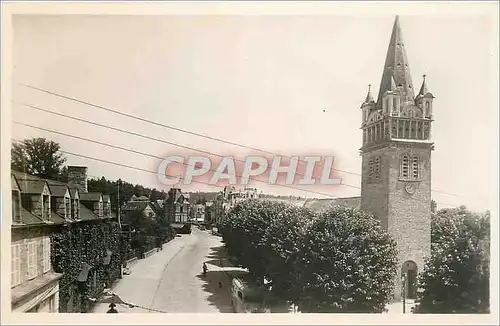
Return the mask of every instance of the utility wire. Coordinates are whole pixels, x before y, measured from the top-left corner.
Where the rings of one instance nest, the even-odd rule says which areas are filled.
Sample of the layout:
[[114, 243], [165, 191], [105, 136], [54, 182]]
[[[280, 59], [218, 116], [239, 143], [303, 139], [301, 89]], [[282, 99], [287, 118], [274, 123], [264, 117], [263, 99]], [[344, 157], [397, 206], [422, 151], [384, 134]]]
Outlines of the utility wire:
[[[70, 152], [61, 150], [59, 152], [79, 157], [97, 161], [109, 164], [132, 169], [141, 172], [145, 172], [153, 174], [159, 174], [157, 171], [152, 171], [139, 168], [122, 164], [101, 159]], [[194, 182], [204, 184], [211, 186], [215, 186], [220, 188], [224, 188], [224, 186], [217, 185], [195, 180], [191, 180]], [[321, 194], [327, 196], [331, 198], [335, 199], [338, 197], [328, 194], [318, 193], [313, 191], [307, 190], [303, 190], [306, 192]], [[459, 206], [455, 205], [434, 201], [438, 204], [455, 207]], [[22, 140], [12, 140], [15, 142], [22, 143]], [[174, 177], [169, 175], [165, 174], [165, 176]], [[178, 177], [182, 180], [184, 178]]]
[[[214, 153], [187, 146], [157, 138], [147, 136], [137, 133], [106, 125], [83, 119], [45, 109], [40, 107], [17, 101], [12, 101], [15, 103], [26, 107], [44, 112], [55, 115], [74, 120], [101, 127], [124, 133], [143, 138], [172, 145], [177, 147], [184, 148], [202, 153], [219, 157], [224, 159], [224, 156], [219, 154]], [[342, 182], [338, 184], [343, 186], [358, 189], [362, 187], [346, 184]], [[441, 193], [445, 193], [450, 195], [457, 196], [457, 195], [436, 190], [430, 190], [433, 192]], [[246, 162], [242, 160], [236, 159], [234, 160], [239, 162], [244, 163]], [[303, 176], [305, 175], [298, 172], [295, 174]]]
[[[14, 121], [13, 123], [24, 126], [56, 134], [85, 141], [95, 143], [100, 145], [122, 150], [149, 157], [161, 160], [165, 158], [155, 155], [146, 153], [123, 147], [117, 146], [110, 144], [82, 137], [60, 132], [32, 125]], [[332, 195], [324, 193], [311, 191], [287, 185], [275, 184], [278, 186], [288, 188], [295, 190], [303, 191], [307, 191], [321, 195], [332, 196]], [[249, 180], [269, 184], [269, 183], [264, 180], [249, 178]], [[182, 162], [183, 165], [192, 167], [196, 167], [196, 165], [186, 163]], [[228, 173], [238, 178], [241, 178], [241, 175], [236, 174]], [[209, 169], [210, 172], [217, 172], [213, 169]]]
[[[289, 159], [292, 157], [284, 156], [273, 152], [237, 143], [214, 137], [210, 136], [171, 126], [129, 114], [128, 114], [83, 100], [58, 93], [42, 88], [27, 84], [22, 83], [18, 83], [19, 85], [65, 99], [75, 102], [93, 107], [110, 112], [140, 121], [163, 127], [169, 129], [204, 138], [231, 145], [264, 153], [277, 156], [282, 156]], [[331, 168], [331, 170], [340, 172], [352, 175], [361, 176], [361, 174], [343, 170]], [[432, 190], [433, 192], [446, 194], [454, 196], [458, 196], [459, 195], [439, 190]], [[299, 160], [299, 161], [304, 163], [304, 161]]]
[[[58, 93], [45, 89], [38, 87], [22, 83], [18, 83], [19, 85], [42, 92], [58, 97], [82, 104], [90, 106], [120, 115], [140, 121], [163, 127], [169, 129], [188, 134], [235, 146], [242, 148], [248, 149], [272, 155], [281, 156], [287, 158], [291, 158], [286, 156], [280, 155], [276, 153], [260, 149], [237, 143], [232, 142], [222, 139], [213, 137], [183, 129], [171, 126], [136, 116], [128, 114], [109, 108], [86, 101]], [[339, 172], [354, 175], [361, 176], [361, 174], [352, 172], [335, 169], [332, 169]]]
[[[206, 151], [172, 142], [167, 141], [162, 139], [148, 136], [114, 127], [107, 125], [83, 119], [60, 113], [49, 110], [32, 105], [20, 102], [15, 101], [13, 102], [32, 109], [37, 110], [51, 114], [78, 121], [108, 129], [135, 136], [163, 143], [182, 148], [185, 148], [194, 151], [223, 158], [226, 156]], [[357, 189], [361, 189], [360, 187], [347, 184], [341, 182], [340, 185]], [[235, 159], [234, 160], [241, 163], [245, 163], [245, 160]], [[297, 175], [304, 176], [304, 174], [296, 172]]]

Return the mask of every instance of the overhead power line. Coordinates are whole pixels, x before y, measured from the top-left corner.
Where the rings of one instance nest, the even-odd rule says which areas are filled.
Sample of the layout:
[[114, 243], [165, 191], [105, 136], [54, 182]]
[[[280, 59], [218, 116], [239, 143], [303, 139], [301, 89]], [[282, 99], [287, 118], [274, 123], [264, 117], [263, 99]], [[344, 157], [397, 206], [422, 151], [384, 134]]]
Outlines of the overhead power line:
[[[140, 117], [125, 113], [106, 107], [99, 105], [83, 100], [58, 93], [42, 88], [22, 83], [18, 83], [19, 85], [42, 92], [61, 98], [110, 112], [129, 118], [159, 126], [169, 129], [203, 138], [211, 140], [238, 147], [252, 150], [267, 154], [278, 156], [282, 156], [289, 159], [291, 158], [274, 152], [273, 152], [253, 147], [206, 135], [175, 127], [154, 121]], [[361, 176], [361, 174], [343, 170], [335, 169], [332, 168], [331, 170], [340, 172], [352, 175]]]
[[[145, 172], [150, 174], [163, 175], [170, 177], [175, 177], [170, 175], [156, 172], [158, 171], [153, 171], [131, 166], [119, 163], [105, 160], [93, 157], [71, 152], [62, 150], [59, 150], [59, 152], [69, 155], [92, 160], [112, 165], [114, 165], [131, 169], [141, 172]], [[320, 194], [334, 199], [339, 198], [330, 194], [326, 194], [313, 191], [309, 190], [300, 190], [305, 192], [310, 193]], [[192, 180], [193, 182], [221, 188], [224, 188], [224, 186], [213, 184], [206, 182], [196, 180]], [[448, 204], [448, 203], [434, 201], [438, 204], [448, 206], [457, 207], [457, 205]], [[22, 140], [12, 140], [15, 142], [22, 143]], [[185, 178], [179, 177], [180, 180], [184, 180]], [[279, 186], [284, 186], [282, 185], [276, 185]]]
[[[32, 125], [14, 121], [13, 123], [24, 126], [56, 134], [85, 141], [117, 149], [149, 157], [157, 159], [165, 159], [162, 157], [150, 154], [119, 146], [82, 137], [60, 132]], [[332, 196], [332, 195], [324, 193], [303, 189], [287, 185], [275, 184], [278, 186], [288, 188], [293, 190], [304, 191], [321, 195], [328, 196]], [[262, 183], [270, 184], [264, 180], [253, 179], [249, 177], [249, 181], [250, 180]], [[182, 162], [183, 165], [192, 167], [196, 167], [196, 165], [186, 163]], [[237, 174], [227, 173], [239, 178], [241, 178], [241, 176]], [[216, 170], [212, 169], [207, 170], [211, 172], [216, 172]]]
[[[224, 156], [219, 154], [184, 145], [144, 135], [138, 133], [125, 130], [107, 125], [72, 116], [65, 114], [42, 108], [41, 107], [17, 101], [12, 102], [26, 107], [62, 117], [78, 121], [108, 129], [124, 133], [143, 138], [175, 146], [177, 147], [184, 148], [198, 152], [219, 157], [224, 159]], [[358, 189], [361, 189], [361, 187], [351, 185], [341, 182], [340, 185], [347, 187]], [[234, 159], [241, 163], [245, 163], [245, 160]], [[441, 191], [435, 190], [430, 190], [434, 192], [445, 193]], [[303, 176], [305, 175], [297, 172], [297, 175]], [[448, 193], [447, 194], [453, 195], [455, 194]]]
[[[43, 88], [23, 83], [18, 83], [19, 85], [51, 95], [96, 108], [103, 110], [126, 117], [159, 126], [169, 129], [207, 139], [238, 147], [252, 150], [267, 154], [284, 157], [290, 159], [291, 157], [286, 156], [273, 152], [242, 144], [233, 142], [219, 138], [210, 136], [165, 124], [122, 112], [100, 105], [74, 97], [62, 94]], [[331, 170], [361, 177], [362, 174], [339, 169], [331, 168]], [[453, 196], [457, 196], [459, 195], [439, 190], [432, 190], [433, 192], [446, 194]], [[303, 163], [303, 161], [299, 160]]]

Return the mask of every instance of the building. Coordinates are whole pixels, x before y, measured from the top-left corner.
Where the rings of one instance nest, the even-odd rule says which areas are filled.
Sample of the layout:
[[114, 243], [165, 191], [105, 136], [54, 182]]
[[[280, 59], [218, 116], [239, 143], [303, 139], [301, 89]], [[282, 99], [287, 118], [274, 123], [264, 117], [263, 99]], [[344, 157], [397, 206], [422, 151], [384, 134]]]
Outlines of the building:
[[205, 222], [208, 224], [212, 224], [215, 222], [214, 213], [214, 202], [212, 201], [207, 201], [205, 204]]
[[194, 219], [193, 221], [197, 223], [205, 223], [205, 205], [201, 204], [196, 204], [194, 207]]
[[141, 213], [143, 217], [154, 219], [158, 219], [161, 214], [161, 208], [158, 202], [150, 202], [149, 198], [144, 196], [137, 197], [134, 195], [124, 206], [122, 209], [123, 215], [127, 218], [133, 212], [137, 212]]
[[226, 186], [223, 191], [219, 192], [213, 202], [213, 219], [216, 224], [220, 224], [223, 220], [229, 210], [240, 202], [244, 200], [251, 199], [259, 199], [259, 194], [257, 188], [251, 188], [237, 189], [233, 186]]
[[431, 153], [434, 147], [431, 137], [431, 124], [433, 120], [433, 94], [429, 92], [424, 76], [419, 92], [415, 94], [400, 25], [399, 18], [395, 18], [377, 99], [372, 96], [370, 86], [366, 98], [361, 107], [363, 137], [360, 152], [362, 159], [362, 178], [361, 197], [308, 200], [304, 206], [316, 209], [322, 209], [332, 205], [346, 205], [359, 208], [372, 214], [380, 220], [382, 225], [397, 243], [399, 265], [398, 274], [395, 280], [395, 300], [401, 299], [403, 281], [407, 297], [415, 299], [417, 287], [417, 274], [424, 269], [424, 257], [431, 255], [431, 211], [436, 209], [435, 204], [431, 204]]
[[[51, 241], [50, 237], [56, 230], [56, 225], [64, 222], [64, 219], [52, 213], [51, 200], [51, 193], [48, 183], [42, 180], [18, 180], [13, 173], [11, 177], [12, 199], [11, 278], [11, 304], [13, 312], [46, 312], [51, 313], [58, 312], [59, 302], [59, 281], [63, 274], [54, 272], [51, 263]], [[67, 207], [63, 205], [63, 216], [68, 214]]]
[[187, 223], [189, 220], [190, 211], [189, 194], [182, 193], [181, 189], [177, 188], [171, 188], [168, 193], [168, 196], [166, 200], [164, 205], [165, 211], [166, 216], [171, 223]]
[[428, 91], [425, 75], [418, 94], [414, 89], [398, 16], [397, 16], [394, 23], [385, 63], [381, 82], [376, 102], [369, 90], [365, 100], [361, 106], [363, 138], [363, 143], [361, 148], [362, 166], [361, 209], [373, 213], [397, 242], [398, 256], [400, 264], [396, 281], [395, 294], [397, 299], [401, 296], [402, 276], [406, 281], [405, 288], [409, 298], [416, 297], [417, 281], [417, 274], [424, 269], [424, 257], [430, 256], [431, 244], [431, 153], [434, 147], [431, 137], [431, 126], [433, 119], [433, 95]]
[[[110, 198], [99, 193], [87, 192], [87, 167], [68, 166], [68, 183], [44, 179], [17, 171], [11, 172], [12, 202], [12, 239], [11, 302], [13, 312], [81, 312], [84, 294], [82, 294], [75, 279], [81, 271], [70, 266], [75, 259], [79, 261], [76, 266], [88, 260], [90, 268], [86, 271], [85, 284], [88, 293], [96, 295], [102, 291], [102, 283], [98, 283], [99, 275], [109, 275], [113, 279], [120, 275], [120, 270], [108, 268], [111, 260], [118, 262], [115, 266], [120, 264], [119, 237], [113, 247], [108, 245], [106, 241], [102, 241], [103, 248], [95, 248], [80, 247], [78, 251], [82, 256], [78, 258], [68, 251], [67, 255], [52, 256], [55, 250], [61, 250], [61, 246], [74, 248], [75, 242], [54, 243], [54, 238], [63, 238], [73, 231], [82, 236], [77, 239], [85, 242], [84, 235], [90, 238], [95, 235], [90, 230], [97, 230], [107, 239], [111, 238], [109, 223], [116, 218], [110, 210]], [[52, 266], [53, 261], [65, 263]], [[88, 254], [90, 249], [96, 257]]]

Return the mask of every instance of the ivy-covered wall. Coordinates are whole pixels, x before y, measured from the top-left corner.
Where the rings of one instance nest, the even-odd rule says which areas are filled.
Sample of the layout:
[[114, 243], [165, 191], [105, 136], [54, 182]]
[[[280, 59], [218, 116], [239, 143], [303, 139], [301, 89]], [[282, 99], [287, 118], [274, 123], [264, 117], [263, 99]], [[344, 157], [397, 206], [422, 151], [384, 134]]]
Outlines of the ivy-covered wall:
[[[87, 298], [98, 297], [105, 287], [109, 287], [113, 281], [120, 277], [123, 260], [121, 252], [122, 244], [122, 237], [118, 223], [107, 220], [80, 222], [62, 226], [60, 230], [52, 235], [52, 265], [55, 271], [63, 274], [59, 287], [59, 312], [88, 312], [90, 302]], [[83, 262], [91, 266], [85, 286], [83, 287], [77, 281]], [[107, 250], [111, 251], [111, 259], [107, 265], [105, 259]]]

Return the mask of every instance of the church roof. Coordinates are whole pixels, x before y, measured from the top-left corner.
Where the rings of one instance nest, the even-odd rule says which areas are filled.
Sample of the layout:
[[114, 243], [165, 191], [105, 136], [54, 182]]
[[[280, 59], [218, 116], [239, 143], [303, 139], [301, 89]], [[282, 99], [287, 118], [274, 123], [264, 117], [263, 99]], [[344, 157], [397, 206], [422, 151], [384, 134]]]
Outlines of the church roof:
[[401, 93], [403, 101], [413, 101], [415, 96], [411, 78], [409, 66], [398, 16], [396, 16], [388, 48], [378, 95], [377, 101], [378, 105], [381, 105], [382, 95], [393, 87], [392, 82], [397, 86]]

